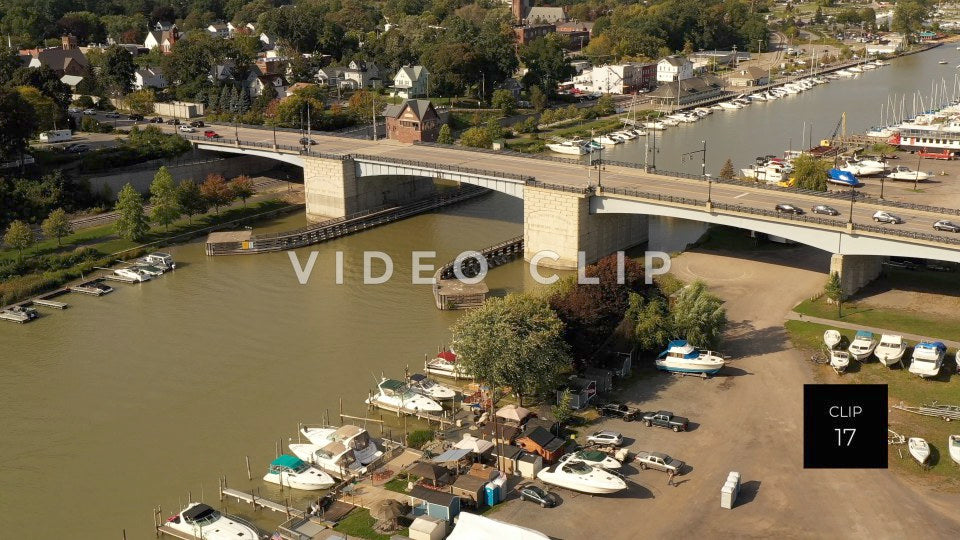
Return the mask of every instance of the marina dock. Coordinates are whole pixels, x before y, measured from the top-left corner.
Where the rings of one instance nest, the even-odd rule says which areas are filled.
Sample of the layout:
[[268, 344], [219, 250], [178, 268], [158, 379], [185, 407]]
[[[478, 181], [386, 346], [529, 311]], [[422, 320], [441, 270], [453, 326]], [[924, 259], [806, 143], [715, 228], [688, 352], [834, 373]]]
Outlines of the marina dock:
[[[473, 284], [466, 283], [457, 278], [454, 269], [455, 261], [451, 261], [438, 269], [434, 276], [433, 293], [436, 307], [441, 310], [462, 309], [481, 306], [490, 290], [484, 282]], [[521, 235], [480, 250], [479, 253], [485, 258], [488, 270], [492, 269], [523, 256], [524, 247], [523, 236]], [[469, 258], [461, 262], [461, 274], [468, 278], [474, 277], [480, 273], [480, 262], [474, 258]]]
[[68, 291], [96, 296], [101, 296], [113, 291], [111, 290], [105, 290], [96, 286], [98, 284], [102, 283], [103, 279], [95, 279], [68, 287]]
[[138, 281], [132, 278], [121, 276], [114, 274], [105, 274], [102, 278], [106, 280], [133, 284], [134, 283], [139, 283]]
[[32, 301], [33, 305], [55, 308], [56, 309], [65, 309], [70, 306], [66, 303], [51, 300], [47, 299], [39, 298]]

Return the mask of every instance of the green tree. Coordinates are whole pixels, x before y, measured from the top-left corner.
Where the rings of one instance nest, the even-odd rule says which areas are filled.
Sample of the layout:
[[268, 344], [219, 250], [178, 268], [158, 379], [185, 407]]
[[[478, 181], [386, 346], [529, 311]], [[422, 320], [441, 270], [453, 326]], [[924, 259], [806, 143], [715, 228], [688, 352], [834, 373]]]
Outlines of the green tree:
[[634, 325], [634, 340], [640, 350], [646, 352], [658, 352], [673, 336], [670, 314], [665, 302], [657, 297], [645, 302], [642, 295], [632, 292], [629, 299], [630, 305], [626, 316]]
[[61, 111], [53, 99], [43, 94], [36, 88], [29, 86], [20, 86], [15, 88], [23, 100], [30, 104], [33, 109], [37, 122], [36, 131], [42, 131], [55, 129], [62, 116]]
[[23, 221], [19, 220], [14, 220], [8, 227], [3, 238], [5, 245], [18, 251], [18, 261], [22, 261], [22, 256], [23, 250], [32, 246], [35, 240], [33, 232], [29, 225]]
[[825, 294], [829, 300], [837, 305], [838, 313], [838, 317], [842, 317], [842, 303], [845, 297], [842, 287], [842, 283], [838, 272], [832, 272], [825, 286], [824, 290]]
[[187, 215], [191, 224], [194, 215], [202, 214], [207, 211], [208, 206], [198, 185], [190, 179], [184, 179], [177, 185], [177, 201], [183, 213]]
[[574, 411], [571, 405], [571, 393], [569, 389], [564, 389], [557, 400], [557, 404], [552, 407], [552, 413], [557, 422], [562, 426], [571, 420], [574, 415]]
[[545, 300], [526, 295], [511, 294], [503, 298], [492, 298], [480, 307], [465, 314], [452, 326], [453, 340], [466, 371], [473, 373], [477, 379], [497, 387], [510, 387], [522, 404], [523, 397], [554, 389], [561, 376], [571, 365], [568, 346], [563, 339], [563, 324]]
[[449, 124], [444, 123], [441, 127], [438, 135], [437, 142], [441, 144], [453, 144], [454, 141]]
[[72, 233], [72, 226], [66, 212], [63, 208], [57, 208], [51, 212], [45, 220], [41, 223], [41, 228], [45, 236], [49, 238], [56, 238], [59, 247], [61, 244], [62, 238]]
[[528, 90], [528, 92], [531, 104], [537, 112], [541, 112], [546, 108], [548, 101], [547, 95], [536, 85], [532, 85]]
[[563, 35], [554, 33], [520, 47], [520, 57], [528, 71], [523, 77], [523, 82], [527, 87], [535, 85], [551, 93], [555, 91], [559, 82], [569, 79], [575, 72], [574, 68], [568, 62], [563, 48], [566, 39]]
[[251, 197], [255, 192], [252, 180], [247, 175], [241, 175], [234, 178], [230, 183], [230, 187], [234, 197], [241, 199], [245, 208], [247, 199]]
[[109, 92], [116, 96], [125, 95], [130, 91], [133, 77], [136, 67], [131, 54], [125, 49], [117, 45], [112, 45], [104, 52], [104, 66], [99, 75]]
[[169, 225], [177, 219], [182, 213], [178, 200], [178, 196], [172, 175], [165, 166], [161, 166], [155, 175], [150, 187], [151, 216], [154, 222], [163, 225], [165, 230], [169, 230]]
[[154, 104], [156, 100], [156, 92], [152, 89], [147, 88], [141, 90], [135, 91], [128, 94], [125, 99], [127, 106], [134, 112], [142, 114], [152, 114], [154, 111]]
[[831, 164], [810, 155], [804, 154], [793, 160], [793, 174], [797, 188], [819, 191], [826, 191], [827, 187], [828, 172]]
[[213, 206], [217, 214], [219, 214], [219, 208], [229, 203], [234, 198], [234, 194], [222, 175], [213, 173], [207, 175], [206, 179], [200, 186], [200, 190], [208, 205]]
[[461, 135], [460, 141], [463, 146], [478, 148], [484, 148], [489, 149], [492, 145], [493, 139], [489, 130], [485, 127], [480, 127], [476, 126], [468, 129]]
[[727, 322], [723, 301], [707, 291], [706, 283], [698, 280], [682, 289], [677, 295], [671, 309], [672, 329], [675, 335], [679, 336], [701, 347], [715, 347], [719, 342]]
[[517, 106], [517, 102], [513, 94], [507, 90], [502, 89], [494, 91], [492, 98], [492, 104], [493, 108], [500, 109], [505, 116], [511, 116], [515, 111]]
[[4, 111], [0, 116], [0, 159], [6, 161], [20, 158], [27, 147], [29, 138], [36, 131], [38, 124], [36, 113], [32, 105], [21, 96], [16, 90], [0, 87], [0, 111]]
[[725, 162], [718, 175], [719, 179], [729, 180], [735, 178], [736, 174], [733, 165], [732, 161], [729, 157]]
[[900, 0], [896, 4], [891, 22], [891, 30], [902, 34], [907, 42], [910, 43], [912, 35], [920, 30], [923, 22], [927, 15], [928, 10], [923, 3], [913, 0]]
[[115, 224], [115, 230], [120, 237], [128, 240], [139, 241], [149, 232], [149, 225], [145, 214], [142, 196], [135, 190], [131, 184], [127, 183], [119, 192], [115, 210], [118, 214], [118, 218]]

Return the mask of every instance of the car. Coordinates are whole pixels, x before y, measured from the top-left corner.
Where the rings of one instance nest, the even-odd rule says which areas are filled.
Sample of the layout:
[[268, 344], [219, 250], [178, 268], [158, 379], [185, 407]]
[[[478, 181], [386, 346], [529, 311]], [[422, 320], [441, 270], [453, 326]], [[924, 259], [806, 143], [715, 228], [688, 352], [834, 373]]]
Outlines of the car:
[[128, 119], [134, 121], [140, 121], [144, 120], [144, 116], [140, 114], [132, 114], [128, 116]]
[[316, 145], [317, 143], [315, 140], [307, 138], [308, 137], [303, 137], [299, 139], [299, 144], [302, 146], [312, 145]]
[[637, 418], [641, 413], [641, 411], [623, 404], [615, 402], [610, 402], [596, 405], [596, 409], [600, 416], [605, 417], [613, 417], [622, 418], [624, 421], [629, 422]]
[[954, 232], [955, 233], [960, 232], [960, 226], [948, 220], [940, 220], [933, 224], [933, 228], [938, 231]]
[[194, 120], [196, 121], [191, 121], [189, 125], [196, 128], [199, 127], [204, 127], [205, 125], [203, 121], [199, 120]]
[[80, 108], [76, 107], [69, 107], [68, 109], [68, 113], [73, 114], [78, 114], [82, 112], [82, 110]]
[[528, 500], [537, 503], [544, 508], [551, 508], [557, 506], [559, 500], [556, 495], [537, 486], [533, 485], [529, 485], [519, 489], [520, 496], [520, 500]]
[[811, 212], [815, 214], [820, 214], [832, 216], [837, 216], [840, 214], [838, 210], [826, 205], [817, 205], [811, 208]]
[[163, 123], [163, 118], [158, 116], [158, 117], [151, 118], [149, 121], [151, 123]]
[[92, 116], [97, 114], [96, 110], [92, 108], [88, 108], [84, 110], [83, 110], [82, 114], [85, 115]]
[[532, 108], [532, 104], [528, 101], [521, 100], [517, 102], [517, 106], [521, 108]]
[[207, 138], [218, 138], [222, 137], [219, 134], [212, 130], [208, 130], [204, 131], [204, 136]]
[[109, 112], [105, 114], [106, 119], [107, 118], [114, 119], [118, 119], [122, 116], [119, 113], [115, 112]]
[[901, 224], [905, 221], [900, 217], [896, 215], [886, 211], [881, 210], [876, 212], [873, 216], [873, 221], [880, 223], [897, 224]]
[[621, 434], [617, 432], [606, 430], [598, 431], [587, 437], [587, 442], [604, 445], [619, 446], [623, 444], [623, 438]]
[[675, 459], [664, 453], [658, 452], [651, 452], [641, 451], [636, 454], [635, 459], [640, 469], [645, 469], [649, 468], [679, 474], [685, 464], [681, 461]]
[[86, 152], [90, 150], [89, 145], [83, 144], [73, 144], [65, 147], [66, 152], [73, 154], [77, 154]]
[[919, 266], [911, 261], [905, 260], [893, 259], [890, 259], [882, 261], [882, 265], [887, 266], [894, 268], [900, 268], [908, 270], [918, 270]]
[[196, 131], [196, 129], [190, 126], [185, 125], [181, 125], [179, 128], [180, 133], [181, 132], [188, 133], [192, 133]]
[[174, 118], [166, 121], [166, 124], [171, 125], [180, 125], [181, 123], [179, 119]]
[[671, 412], [663, 410], [649, 413], [643, 416], [643, 421], [647, 427], [655, 426], [670, 428], [675, 432], [686, 431], [688, 427], [688, 419], [684, 417], [676, 416]]
[[800, 215], [804, 214], [804, 211], [798, 207], [794, 205], [788, 204], [777, 204], [775, 207], [776, 212], [779, 214], [787, 213], [789, 214]]

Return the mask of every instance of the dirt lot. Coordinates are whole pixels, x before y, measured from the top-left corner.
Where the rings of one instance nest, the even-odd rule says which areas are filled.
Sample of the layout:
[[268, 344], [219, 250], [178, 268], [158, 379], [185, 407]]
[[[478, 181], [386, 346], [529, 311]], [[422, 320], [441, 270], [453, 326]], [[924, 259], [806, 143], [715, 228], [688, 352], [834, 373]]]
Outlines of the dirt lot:
[[[656, 373], [650, 370], [621, 397], [646, 410], [668, 409], [691, 418], [691, 432], [679, 433], [611, 419], [599, 421], [595, 427], [619, 430], [627, 437], [631, 450], [661, 450], [688, 463], [688, 469], [671, 488], [662, 472], [624, 467], [632, 488], [616, 497], [596, 497], [559, 490], [564, 502], [556, 509], [543, 510], [529, 503], [509, 502], [492, 517], [535, 528], [555, 538], [581, 537], [588, 531], [603, 531], [602, 538], [715, 537], [723, 535], [802, 538], [834, 537], [883, 538], [915, 535], [922, 530], [928, 538], [954, 538], [960, 535], [960, 519], [956, 515], [960, 497], [913, 484], [886, 470], [803, 470], [802, 465], [802, 385], [815, 380], [807, 360], [788, 343], [783, 326], [784, 316], [793, 305], [822, 288], [829, 262], [827, 254], [806, 247], [793, 250], [729, 256], [691, 252], [673, 260], [673, 272], [683, 280], [704, 279], [726, 302], [731, 325], [724, 351], [733, 357], [726, 373], [709, 380]], [[719, 490], [730, 470], [742, 473], [742, 494], [733, 511], [719, 508]]]

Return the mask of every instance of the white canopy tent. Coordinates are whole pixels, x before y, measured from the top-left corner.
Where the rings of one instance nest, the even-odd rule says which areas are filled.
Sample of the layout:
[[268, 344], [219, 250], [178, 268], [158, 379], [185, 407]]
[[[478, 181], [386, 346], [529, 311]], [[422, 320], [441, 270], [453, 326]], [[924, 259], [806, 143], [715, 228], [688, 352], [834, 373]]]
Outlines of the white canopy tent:
[[537, 531], [462, 511], [457, 518], [457, 524], [446, 540], [550, 540], [549, 537]]

